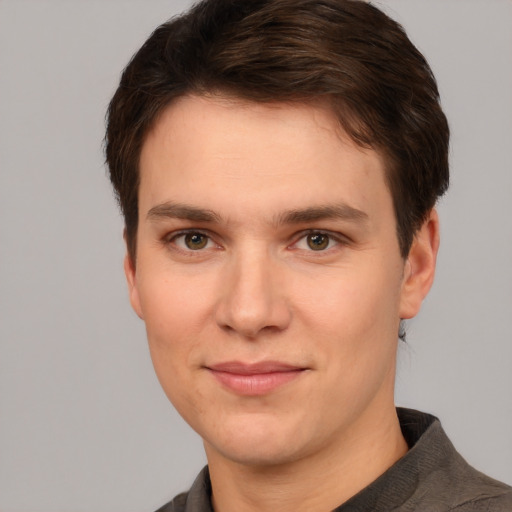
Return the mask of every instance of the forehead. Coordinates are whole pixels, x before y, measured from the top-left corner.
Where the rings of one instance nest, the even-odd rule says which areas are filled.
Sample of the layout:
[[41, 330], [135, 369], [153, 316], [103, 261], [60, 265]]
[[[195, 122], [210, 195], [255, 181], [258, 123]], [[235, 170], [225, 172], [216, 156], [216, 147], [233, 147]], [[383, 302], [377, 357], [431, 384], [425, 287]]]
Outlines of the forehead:
[[[383, 159], [378, 152], [361, 148], [345, 135], [333, 113], [325, 107], [306, 104], [262, 104], [222, 97], [185, 96], [181, 98], [165, 109], [146, 138], [141, 154], [141, 184], [139, 194], [141, 212], [166, 201], [199, 202], [216, 210], [239, 207], [248, 215], [253, 205], [258, 210], [258, 200], [278, 212], [278, 206], [284, 202], [288, 208], [302, 207], [307, 204], [335, 203], [341, 201], [359, 209], [373, 207], [371, 203], [378, 196], [390, 201], [390, 195], [386, 185]], [[243, 201], [250, 197], [252, 201]]]

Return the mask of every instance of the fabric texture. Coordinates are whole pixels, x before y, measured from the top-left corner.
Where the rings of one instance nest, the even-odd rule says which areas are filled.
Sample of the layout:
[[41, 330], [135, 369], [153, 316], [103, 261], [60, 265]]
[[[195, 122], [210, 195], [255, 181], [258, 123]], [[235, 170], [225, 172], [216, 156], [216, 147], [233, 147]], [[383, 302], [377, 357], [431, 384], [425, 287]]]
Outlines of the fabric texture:
[[[458, 453], [444, 432], [438, 419], [431, 415], [414, 410], [399, 408], [397, 410], [403, 435], [410, 448], [406, 455], [399, 460], [375, 481], [332, 512], [408, 512], [412, 511], [431, 512], [512, 512], [512, 488], [485, 475], [472, 468]], [[210, 501], [211, 489], [208, 467], [205, 467], [197, 477], [189, 492], [178, 495], [168, 504], [160, 508], [157, 512], [214, 512]]]

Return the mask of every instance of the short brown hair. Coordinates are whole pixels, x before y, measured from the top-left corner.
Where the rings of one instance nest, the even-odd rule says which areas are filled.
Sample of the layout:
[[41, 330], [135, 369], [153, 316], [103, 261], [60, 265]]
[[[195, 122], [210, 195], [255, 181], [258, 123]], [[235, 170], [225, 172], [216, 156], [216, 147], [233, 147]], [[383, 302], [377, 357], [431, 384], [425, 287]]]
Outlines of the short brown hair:
[[159, 26], [134, 56], [124, 71], [107, 113], [106, 156], [112, 182], [124, 216], [129, 255], [135, 263], [138, 214], [139, 159], [146, 135], [163, 109], [176, 98], [188, 94], [222, 94], [258, 102], [322, 102], [332, 109], [346, 133], [359, 145], [379, 150], [386, 159], [386, 176], [393, 200], [397, 224], [397, 234], [402, 257], [407, 256], [415, 233], [438, 199], [447, 189], [449, 180], [448, 161], [449, 128], [440, 105], [436, 81], [424, 57], [409, 40], [402, 27], [371, 4], [360, 0], [203, 0], [186, 13]]

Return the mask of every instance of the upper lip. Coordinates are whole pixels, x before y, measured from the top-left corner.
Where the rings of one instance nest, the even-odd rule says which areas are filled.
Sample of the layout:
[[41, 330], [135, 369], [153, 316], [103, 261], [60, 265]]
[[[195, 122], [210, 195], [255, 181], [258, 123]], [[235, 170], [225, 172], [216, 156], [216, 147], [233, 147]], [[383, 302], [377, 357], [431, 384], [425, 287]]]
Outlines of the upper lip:
[[229, 361], [212, 365], [208, 365], [207, 368], [211, 370], [241, 375], [251, 375], [271, 373], [297, 371], [306, 369], [303, 367], [291, 364], [277, 361], [266, 361], [255, 363], [245, 363], [237, 361]]

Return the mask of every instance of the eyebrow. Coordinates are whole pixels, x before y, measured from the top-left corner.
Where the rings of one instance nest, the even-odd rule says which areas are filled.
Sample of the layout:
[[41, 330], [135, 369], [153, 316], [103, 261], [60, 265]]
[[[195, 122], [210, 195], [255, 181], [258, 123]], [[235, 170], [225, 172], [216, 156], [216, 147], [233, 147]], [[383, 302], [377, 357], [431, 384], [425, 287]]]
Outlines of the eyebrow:
[[297, 224], [325, 220], [335, 219], [355, 222], [364, 224], [368, 222], [369, 218], [368, 214], [363, 211], [343, 203], [335, 205], [314, 206], [303, 209], [295, 209], [284, 212], [278, 215], [276, 219], [276, 224]]
[[220, 222], [221, 218], [218, 214], [211, 210], [200, 208], [186, 204], [167, 202], [155, 206], [150, 209], [147, 214], [147, 218], [150, 220], [155, 220], [168, 218], [172, 218], [200, 222]]
[[[343, 203], [341, 204], [331, 205], [313, 206], [302, 209], [294, 209], [285, 211], [279, 214], [274, 218], [273, 223], [277, 225], [309, 223], [308, 222], [333, 219], [356, 222], [366, 224], [369, 219], [368, 214], [363, 211]], [[205, 209], [190, 205], [181, 203], [166, 202], [152, 207], [148, 212], [146, 217], [150, 220], [154, 220], [170, 218], [201, 222], [221, 223], [222, 217], [212, 210]]]

